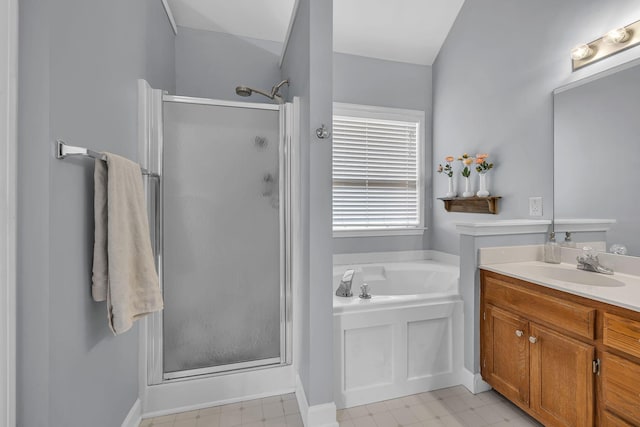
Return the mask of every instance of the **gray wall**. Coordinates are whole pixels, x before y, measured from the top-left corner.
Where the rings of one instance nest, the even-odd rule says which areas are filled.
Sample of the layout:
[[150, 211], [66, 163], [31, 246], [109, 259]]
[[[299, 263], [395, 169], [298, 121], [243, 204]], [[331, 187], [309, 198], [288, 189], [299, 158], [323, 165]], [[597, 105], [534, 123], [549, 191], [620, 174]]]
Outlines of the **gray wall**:
[[180, 95], [250, 102], [268, 102], [267, 98], [257, 95], [246, 98], [235, 95], [235, 86], [243, 85], [269, 92], [272, 86], [280, 81], [279, 61], [282, 50], [282, 43], [237, 36], [223, 33], [179, 27], [175, 41], [176, 59], [175, 65], [176, 75], [176, 94]]
[[300, 255], [295, 264], [298, 293], [301, 312], [304, 316], [300, 319], [302, 340], [296, 360], [300, 377], [310, 406], [333, 401], [333, 363], [332, 278], [331, 197], [331, 140], [317, 140], [314, 130], [323, 123], [330, 127], [332, 120], [332, 76], [333, 72], [332, 39], [333, 0], [300, 0], [282, 68], [282, 76], [291, 78], [291, 85], [288, 92], [289, 97], [300, 96], [300, 138], [299, 143], [301, 178], [300, 183], [301, 197], [299, 209], [301, 248], [293, 250]]
[[137, 78], [147, 78], [154, 87], [174, 89], [173, 52], [173, 34], [159, 0], [132, 2], [122, 0], [106, 2], [94, 0], [80, 2], [68, 0], [49, 1], [23, 0], [20, 11], [20, 54], [18, 183], [19, 187], [18, 260], [18, 370], [17, 418], [19, 426], [79, 426], [113, 427], [121, 424], [138, 396], [138, 328], [114, 338], [108, 327], [105, 303], [93, 303], [90, 292], [93, 218], [92, 162], [86, 159], [57, 160], [53, 156], [53, 141], [59, 137], [70, 143], [113, 152], [135, 159], [137, 154]]
[[17, 326], [16, 407], [17, 425], [21, 427], [49, 426], [50, 396], [49, 390], [50, 382], [49, 362], [50, 346], [49, 318], [50, 296], [50, 240], [49, 169], [52, 154], [49, 109], [50, 104], [49, 83], [50, 56], [48, 43], [50, 6], [48, 2], [23, 0], [20, 5], [19, 16], [19, 56], [18, 167], [17, 276]]
[[562, 2], [548, 0], [532, 3], [521, 0], [466, 0], [462, 9], [434, 65], [434, 165], [448, 155], [458, 155], [464, 153], [489, 152], [497, 166], [490, 174], [490, 191], [503, 197], [500, 215], [445, 213], [440, 201], [434, 200], [446, 191], [446, 180], [434, 174], [434, 196], [432, 249], [461, 254], [460, 288], [465, 304], [465, 368], [474, 373], [479, 372], [479, 280], [477, 266], [478, 248], [543, 243], [545, 234], [475, 237], [457, 235], [455, 222], [519, 218], [528, 218], [528, 196], [544, 196], [544, 218], [552, 217], [553, 177], [553, 89], [640, 56], [640, 49], [634, 48], [573, 73], [569, 58], [571, 47], [594, 39], [615, 27], [628, 24], [629, 18], [640, 14], [640, 4], [635, 0], [595, 1], [573, 0]]
[[431, 110], [431, 67], [335, 52], [334, 57], [334, 82], [333, 93], [334, 101], [339, 102], [388, 107], [421, 110]]
[[628, 23], [640, 14], [640, 4], [635, 0], [571, 0], [560, 2], [549, 0], [530, 2], [523, 0], [467, 0], [464, 5], [433, 67], [434, 81], [434, 165], [448, 155], [456, 156], [464, 153], [489, 152], [496, 166], [489, 176], [490, 192], [502, 196], [499, 215], [446, 213], [440, 201], [435, 200], [447, 191], [444, 177], [434, 176], [432, 248], [452, 253], [459, 254], [459, 241], [454, 222], [519, 218], [528, 218], [528, 197], [541, 195], [544, 199], [544, 218], [551, 218], [553, 190], [553, 115], [552, 90], [568, 82], [602, 70], [640, 55], [640, 48], [634, 48], [572, 74], [569, 55], [572, 47], [593, 40], [611, 29]]
[[175, 68], [176, 58], [176, 37], [171, 26], [166, 12], [163, 6], [158, 4], [163, 0], [143, 0], [146, 5], [145, 30], [145, 46], [144, 50], [145, 66], [144, 74], [143, 78], [148, 81], [152, 88], [165, 90], [171, 93], [175, 93], [176, 89], [176, 72]]
[[[425, 205], [426, 224], [428, 228], [431, 218], [431, 175], [432, 161], [431, 154], [432, 84], [431, 67], [339, 53], [334, 53], [334, 75], [333, 100], [338, 102], [418, 110], [425, 112]], [[420, 250], [429, 248], [428, 229], [424, 235], [378, 237], [334, 238], [334, 253], [372, 252], [404, 250]]]

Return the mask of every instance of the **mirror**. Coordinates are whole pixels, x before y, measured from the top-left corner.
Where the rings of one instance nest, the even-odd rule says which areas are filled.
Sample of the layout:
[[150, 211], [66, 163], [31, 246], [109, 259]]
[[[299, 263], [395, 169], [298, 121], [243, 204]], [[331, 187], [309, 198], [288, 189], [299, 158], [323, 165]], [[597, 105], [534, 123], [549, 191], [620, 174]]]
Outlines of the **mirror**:
[[[601, 74], [577, 82], [556, 90], [554, 95], [554, 219], [558, 225], [567, 219], [591, 220], [596, 219], [614, 220], [606, 234], [606, 247], [609, 252], [612, 245], [619, 244], [626, 246], [628, 255], [640, 256], [640, 61], [634, 61]], [[556, 230], [563, 229], [556, 225]]]

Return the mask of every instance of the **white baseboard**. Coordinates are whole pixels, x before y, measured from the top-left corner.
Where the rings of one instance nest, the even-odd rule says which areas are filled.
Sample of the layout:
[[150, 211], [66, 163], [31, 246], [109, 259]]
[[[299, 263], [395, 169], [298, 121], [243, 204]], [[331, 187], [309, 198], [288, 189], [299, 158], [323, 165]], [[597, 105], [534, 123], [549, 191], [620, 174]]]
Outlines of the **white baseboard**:
[[304, 389], [301, 382], [299, 375], [296, 375], [296, 388], [295, 393], [299, 408], [301, 416], [303, 420], [304, 425], [307, 426], [306, 420], [308, 415], [309, 408]]
[[461, 378], [461, 384], [471, 392], [471, 393], [476, 394], [487, 391], [491, 390], [492, 388], [489, 384], [483, 381], [481, 376], [479, 373], [475, 374], [466, 369], [462, 369]]
[[304, 427], [338, 427], [338, 423], [336, 419], [336, 406], [334, 402], [319, 405], [309, 406], [304, 389], [299, 376], [297, 374], [296, 379], [296, 392], [295, 392]]
[[140, 399], [137, 399], [127, 415], [121, 426], [122, 427], [138, 427], [141, 422], [141, 417], [142, 413], [141, 408], [141, 403]]

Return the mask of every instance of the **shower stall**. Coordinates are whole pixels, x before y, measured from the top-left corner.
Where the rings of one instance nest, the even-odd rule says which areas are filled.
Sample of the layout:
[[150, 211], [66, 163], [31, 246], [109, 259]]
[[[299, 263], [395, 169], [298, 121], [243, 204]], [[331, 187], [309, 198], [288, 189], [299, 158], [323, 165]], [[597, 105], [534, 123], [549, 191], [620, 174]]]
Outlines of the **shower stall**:
[[[159, 184], [148, 181], [148, 192], [153, 240], [165, 305], [163, 312], [148, 317], [144, 332], [143, 353], [146, 376], [144, 385], [153, 394], [167, 385], [182, 383], [183, 393], [189, 394], [189, 382], [217, 388], [225, 388], [235, 373], [249, 385], [252, 393], [268, 392], [270, 374], [262, 371], [281, 368], [278, 374], [292, 377], [292, 302], [290, 257], [291, 235], [291, 160], [292, 104], [248, 103], [167, 95], [141, 82], [143, 126], [141, 130], [141, 155], [146, 167], [160, 174]], [[190, 396], [189, 405], [226, 401], [247, 396], [226, 395], [219, 392], [200, 397]], [[292, 379], [281, 385], [270, 385], [280, 390], [292, 387]], [[159, 403], [155, 409], [162, 411], [164, 406]], [[251, 384], [252, 375], [259, 384]]]

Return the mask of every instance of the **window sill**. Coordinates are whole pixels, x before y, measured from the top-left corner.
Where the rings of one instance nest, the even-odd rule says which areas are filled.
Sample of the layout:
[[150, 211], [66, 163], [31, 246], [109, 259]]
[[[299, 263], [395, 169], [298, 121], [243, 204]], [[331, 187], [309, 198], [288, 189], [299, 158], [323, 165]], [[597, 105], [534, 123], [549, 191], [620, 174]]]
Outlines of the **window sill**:
[[338, 238], [370, 237], [380, 237], [414, 235], [423, 235], [427, 228], [414, 228], [410, 229], [380, 229], [358, 230], [347, 230], [333, 231], [333, 238]]

